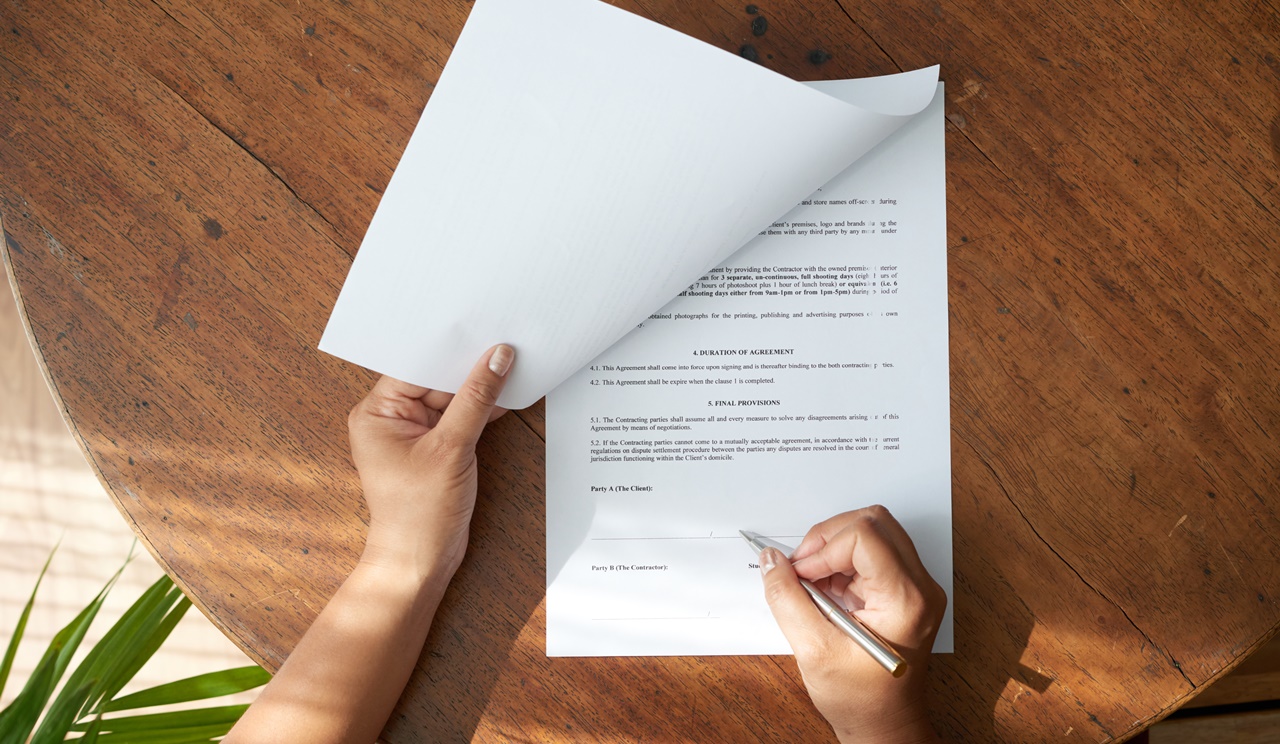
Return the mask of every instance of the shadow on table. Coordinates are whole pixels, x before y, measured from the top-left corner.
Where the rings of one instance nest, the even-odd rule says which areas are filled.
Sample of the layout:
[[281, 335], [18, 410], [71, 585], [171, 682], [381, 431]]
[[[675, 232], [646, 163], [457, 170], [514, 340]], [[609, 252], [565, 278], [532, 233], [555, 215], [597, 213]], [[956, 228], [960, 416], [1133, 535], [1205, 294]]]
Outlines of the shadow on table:
[[[1009, 731], [996, 731], [997, 708], [1011, 684], [1019, 685], [1038, 694], [1045, 693], [1055, 681], [1021, 663], [1035, 624], [1034, 619], [1010, 606], [996, 613], [982, 606], [990, 599], [963, 588], [961, 578], [957, 573], [955, 618], [956, 636], [956, 652], [951, 655], [935, 655], [931, 663], [929, 703], [935, 727], [946, 741], [1017, 741], [1017, 735], [1009, 739]], [[1003, 618], [997, 629], [989, 625], [992, 616]], [[1015, 596], [1010, 589], [1006, 596]]]
[[529, 624], [545, 593], [545, 518], [544, 453], [542, 440], [516, 416], [507, 415], [489, 425], [478, 446], [479, 482], [476, 510], [473, 516], [467, 555], [437, 613], [418, 666], [384, 732], [385, 741], [470, 741], [473, 737], [500, 677], [508, 669], [513, 646]]
[[1040, 562], [1046, 549], [1028, 529], [1009, 529], [1003, 526], [1023, 524], [991, 470], [980, 467], [967, 468], [963, 450], [952, 457], [957, 471], [968, 475], [953, 479], [954, 620], [956, 653], [932, 657], [928, 701], [933, 722], [945, 741], [1032, 741], [1045, 737], [1035, 716], [1022, 717], [1009, 705], [1024, 696], [1048, 694], [1055, 679], [1023, 663], [1038, 618], [1023, 598], [1034, 587], [1053, 583], [1055, 575]]

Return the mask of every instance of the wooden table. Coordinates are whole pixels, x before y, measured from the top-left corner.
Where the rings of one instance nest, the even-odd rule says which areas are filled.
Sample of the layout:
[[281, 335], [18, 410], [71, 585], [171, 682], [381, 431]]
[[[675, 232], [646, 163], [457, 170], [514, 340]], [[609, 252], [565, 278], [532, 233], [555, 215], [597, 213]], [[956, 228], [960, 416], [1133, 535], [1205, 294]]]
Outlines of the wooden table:
[[[934, 658], [932, 711], [943, 734], [970, 742], [1123, 739], [1185, 702], [1276, 631], [1280, 593], [1278, 497], [1280, 233], [1280, 9], [1267, 1], [1163, 6], [1093, 0], [981, 2], [735, 3], [623, 0], [624, 7], [799, 79], [857, 77], [941, 63], [947, 86], [956, 654]], [[330, 307], [376, 204], [470, 8], [464, 0], [316, 2], [68, 1], [0, 4], [0, 203], [7, 265], [50, 382], [86, 455], [143, 541], [200, 607], [267, 669], [276, 669], [356, 560], [367, 519], [347, 453], [345, 414], [374, 378], [314, 349]], [[495, 423], [482, 440], [480, 496], [470, 555], [441, 611], [418, 671], [386, 733], [388, 741], [818, 741], [827, 736], [788, 657], [553, 659], [544, 658], [543, 417], [540, 405]]]

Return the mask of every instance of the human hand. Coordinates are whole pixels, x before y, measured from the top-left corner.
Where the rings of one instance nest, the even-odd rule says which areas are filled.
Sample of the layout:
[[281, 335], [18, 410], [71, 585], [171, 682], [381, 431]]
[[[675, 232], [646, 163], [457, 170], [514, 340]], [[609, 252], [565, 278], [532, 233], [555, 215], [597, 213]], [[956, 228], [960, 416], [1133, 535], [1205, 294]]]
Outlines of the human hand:
[[500, 344], [484, 354], [456, 395], [419, 387], [388, 377], [381, 378], [367, 396], [353, 408], [348, 419], [353, 459], [359, 472], [370, 515], [370, 526], [362, 563], [415, 572], [419, 581], [433, 581], [443, 587], [459, 566], [465, 552], [477, 489], [476, 443], [486, 424], [506, 412], [494, 407], [515, 357], [512, 347]]
[[[793, 649], [804, 683], [817, 709], [830, 723], [841, 742], [928, 742], [937, 740], [924, 707], [924, 685], [929, 655], [947, 603], [945, 593], [926, 571], [908, 534], [883, 506], [874, 506], [841, 514], [812, 527], [793, 554], [793, 562], [774, 549], [766, 549], [759, 555], [766, 596], [776, 620]], [[803, 577], [837, 601], [894, 648], [908, 663], [904, 675], [896, 679], [822, 615], [797, 579]]]
[[361, 477], [371, 521], [364, 554], [271, 681], [225, 739], [229, 742], [288, 741], [329, 742], [373, 741], [384, 727], [412, 672], [442, 596], [465, 551], [477, 487], [475, 445], [485, 425], [505, 412], [494, 407], [515, 356], [511, 347], [502, 344], [487, 351], [455, 396], [383, 377], [351, 412], [348, 418], [353, 457]]

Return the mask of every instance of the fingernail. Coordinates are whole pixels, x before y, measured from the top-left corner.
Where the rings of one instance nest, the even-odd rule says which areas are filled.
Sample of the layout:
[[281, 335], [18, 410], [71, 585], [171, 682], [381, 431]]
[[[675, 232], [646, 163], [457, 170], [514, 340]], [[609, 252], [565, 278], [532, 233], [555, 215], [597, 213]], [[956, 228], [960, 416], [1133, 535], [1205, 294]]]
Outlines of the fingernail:
[[502, 344], [496, 347], [489, 360], [489, 367], [493, 373], [501, 377], [506, 375], [510, 368], [514, 360], [515, 353], [513, 348], [506, 344]]
[[762, 575], [767, 575], [772, 569], [776, 567], [776, 559], [774, 555], [775, 551], [771, 548], [766, 548], [760, 552], [759, 556]]

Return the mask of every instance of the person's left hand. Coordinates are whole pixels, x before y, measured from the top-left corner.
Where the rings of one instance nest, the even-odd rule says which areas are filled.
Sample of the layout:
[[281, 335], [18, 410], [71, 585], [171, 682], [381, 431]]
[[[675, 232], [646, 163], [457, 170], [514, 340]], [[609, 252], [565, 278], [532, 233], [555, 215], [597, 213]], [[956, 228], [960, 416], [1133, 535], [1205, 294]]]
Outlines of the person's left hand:
[[477, 489], [476, 443], [486, 424], [506, 412], [494, 407], [515, 357], [513, 348], [500, 344], [484, 354], [456, 395], [419, 387], [384, 376], [364, 399], [352, 409], [348, 419], [353, 459], [359, 472], [370, 513], [370, 527], [362, 562], [416, 572], [419, 579], [447, 583], [460, 564], [465, 552]]
[[348, 415], [353, 458], [360, 474], [371, 519], [364, 554], [263, 692], [226, 737], [226, 742], [291, 741], [328, 742], [374, 741], [379, 735], [412, 673], [440, 601], [465, 552], [477, 490], [476, 442], [488, 422], [505, 412], [494, 407], [515, 357], [510, 345], [499, 345], [485, 353], [455, 396], [384, 377]]

